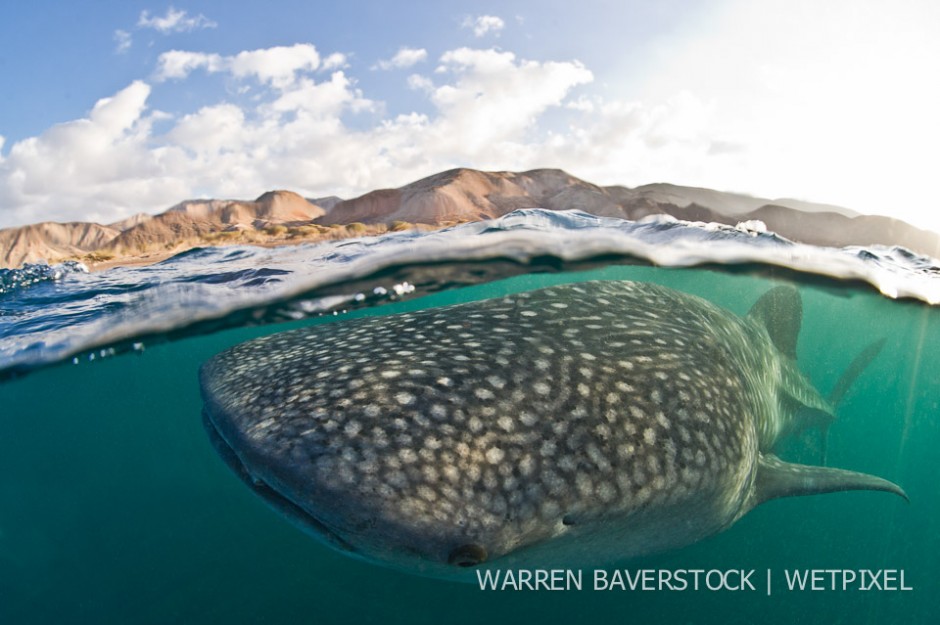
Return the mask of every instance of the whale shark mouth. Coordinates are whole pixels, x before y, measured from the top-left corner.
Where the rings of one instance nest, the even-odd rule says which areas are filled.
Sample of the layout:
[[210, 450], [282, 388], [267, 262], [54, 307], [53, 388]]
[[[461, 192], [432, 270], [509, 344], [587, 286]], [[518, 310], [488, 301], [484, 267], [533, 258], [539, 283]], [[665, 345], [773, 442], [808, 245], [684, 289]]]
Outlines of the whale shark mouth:
[[324, 523], [251, 473], [236, 452], [222, 436], [216, 427], [208, 411], [204, 409], [202, 413], [203, 424], [213, 447], [230, 469], [247, 485], [270, 506], [290, 519], [301, 528], [313, 534], [335, 548], [354, 555], [358, 551]]

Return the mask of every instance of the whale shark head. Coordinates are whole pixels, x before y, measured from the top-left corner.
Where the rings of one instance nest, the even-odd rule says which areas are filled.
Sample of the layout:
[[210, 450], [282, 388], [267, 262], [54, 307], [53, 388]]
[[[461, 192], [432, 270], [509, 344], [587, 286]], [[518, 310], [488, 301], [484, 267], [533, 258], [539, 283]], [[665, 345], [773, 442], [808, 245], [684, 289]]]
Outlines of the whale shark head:
[[352, 556], [417, 573], [445, 577], [486, 565], [599, 563], [685, 545], [726, 528], [753, 506], [774, 497], [859, 488], [900, 491], [893, 484], [868, 476], [819, 467], [788, 466], [772, 454], [779, 438], [832, 416], [833, 410], [798, 370], [795, 359], [795, 326], [784, 318], [795, 305], [790, 291], [771, 291], [744, 319], [701, 299], [649, 283], [599, 281], [558, 286], [485, 301], [323, 325], [266, 336], [230, 348], [208, 361], [200, 371], [206, 429], [222, 458], [256, 493], [308, 532]]

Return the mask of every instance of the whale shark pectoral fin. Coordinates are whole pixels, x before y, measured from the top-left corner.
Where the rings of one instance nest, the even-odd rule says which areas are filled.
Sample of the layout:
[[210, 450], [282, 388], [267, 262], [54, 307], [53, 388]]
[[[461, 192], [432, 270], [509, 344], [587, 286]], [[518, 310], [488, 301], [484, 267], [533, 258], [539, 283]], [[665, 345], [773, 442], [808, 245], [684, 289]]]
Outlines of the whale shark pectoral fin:
[[795, 360], [797, 343], [802, 321], [802, 301], [798, 290], [794, 286], [785, 285], [774, 288], [764, 294], [752, 307], [746, 316], [756, 321], [765, 327], [772, 341], [779, 351]]
[[753, 497], [753, 506], [774, 499], [784, 497], [810, 495], [852, 490], [873, 490], [893, 493], [909, 501], [907, 494], [897, 485], [887, 480], [867, 474], [832, 468], [788, 463], [770, 454], [763, 454], [759, 458]]
[[829, 402], [834, 406], [838, 406], [841, 402], [845, 394], [855, 381], [868, 366], [878, 355], [881, 351], [886, 343], [887, 339], [882, 338], [871, 343], [856, 356], [842, 375], [830, 393], [829, 398]]

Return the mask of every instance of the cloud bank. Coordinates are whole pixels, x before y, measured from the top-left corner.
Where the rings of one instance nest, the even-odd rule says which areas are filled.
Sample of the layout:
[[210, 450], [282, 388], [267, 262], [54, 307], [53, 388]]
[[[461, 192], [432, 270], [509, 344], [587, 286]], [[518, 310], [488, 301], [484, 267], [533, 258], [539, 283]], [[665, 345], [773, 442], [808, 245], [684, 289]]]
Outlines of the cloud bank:
[[[364, 94], [342, 68], [347, 58], [336, 53], [323, 57], [312, 44], [244, 51], [231, 56], [174, 49], [159, 56], [151, 82], [139, 81], [96, 103], [87, 117], [55, 126], [40, 135], [13, 144], [0, 162], [0, 205], [9, 207], [0, 214], [6, 224], [46, 220], [94, 219], [106, 223], [140, 211], [158, 211], [181, 199], [194, 196], [251, 197], [270, 187], [291, 188], [311, 196], [336, 193], [350, 195], [381, 186], [395, 186], [448, 167], [469, 165], [486, 168], [527, 168], [550, 162], [570, 167], [584, 153], [606, 149], [594, 141], [610, 142], [609, 128], [580, 125], [563, 133], [543, 129], [541, 119], [551, 111], [569, 113], [566, 103], [572, 91], [593, 81], [593, 73], [577, 61], [532, 61], [495, 49], [458, 48], [441, 54], [432, 77], [413, 73], [407, 83], [418, 84], [432, 112], [382, 116], [383, 102]], [[250, 87], [256, 95], [248, 104], [229, 99], [176, 117], [147, 107], [152, 90], [195, 79], [199, 72], [224, 74], [231, 82]], [[608, 120], [631, 132], [641, 132], [642, 114], [622, 104], [614, 106]], [[408, 51], [403, 57], [423, 56]]]
[[[812, 2], [769, 0], [758, 9], [745, 0], [730, 0], [707, 23], [659, 42], [662, 57], [648, 57], [649, 77], [627, 94], [618, 92], [609, 68], [593, 69], [574, 59], [547, 60], [520, 57], [511, 51], [489, 46], [457, 47], [433, 55], [423, 48], [405, 46], [391, 57], [367, 67], [341, 52], [322, 53], [310, 42], [229, 53], [176, 49], [159, 54], [149, 75], [98, 101], [84, 117], [51, 127], [39, 135], [14, 142], [0, 140], [0, 227], [44, 220], [116, 220], [141, 211], [156, 212], [188, 197], [251, 198], [270, 188], [290, 188], [311, 197], [333, 195], [352, 196], [378, 187], [397, 186], [447, 168], [465, 166], [499, 171], [558, 166], [595, 183], [632, 185], [663, 181], [778, 197], [785, 196], [842, 204], [856, 210], [884, 213], [936, 227], [933, 154], [940, 141], [940, 85], [930, 77], [940, 74], [940, 43], [925, 24], [940, 18], [938, 5], [918, 0], [887, 12], [836, 0], [823, 12]], [[224, 88], [211, 105], [168, 113], [153, 109], [152, 100], [185, 102], [172, 95], [204, 86], [206, 74], [223, 78]], [[400, 82], [411, 104], [404, 107], [362, 87], [358, 77]], [[194, 19], [170, 10], [159, 27], [170, 29]], [[499, 30], [476, 17], [485, 36]], [[374, 74], [371, 68], [410, 71]]]

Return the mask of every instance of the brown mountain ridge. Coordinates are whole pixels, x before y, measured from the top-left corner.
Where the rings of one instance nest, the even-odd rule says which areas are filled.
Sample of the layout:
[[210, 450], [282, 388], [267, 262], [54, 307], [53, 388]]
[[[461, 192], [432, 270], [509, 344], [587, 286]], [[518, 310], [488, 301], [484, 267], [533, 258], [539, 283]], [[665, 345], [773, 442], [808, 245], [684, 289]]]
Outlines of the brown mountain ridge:
[[683, 220], [717, 222], [732, 225], [745, 220], [762, 220], [770, 229], [793, 240], [820, 245], [900, 245], [929, 256], [940, 257], [940, 236], [889, 217], [860, 215], [844, 208], [786, 199], [772, 200], [740, 194], [660, 183], [633, 188], [595, 185], [556, 169], [541, 169], [524, 172], [487, 172], [464, 168], [441, 172], [395, 189], [379, 189], [346, 201], [333, 196], [312, 201], [286, 190], [268, 191], [252, 201], [230, 200], [194, 200], [181, 202], [155, 217], [141, 214], [108, 226], [92, 223], [44, 223], [0, 230], [0, 267], [17, 267], [26, 262], [78, 259], [90, 263], [124, 264], [154, 261], [195, 246], [234, 243], [277, 244], [372, 234], [405, 227], [435, 228], [458, 223], [499, 217], [519, 208], [577, 209], [601, 216], [637, 219], [653, 214], [667, 214]]

